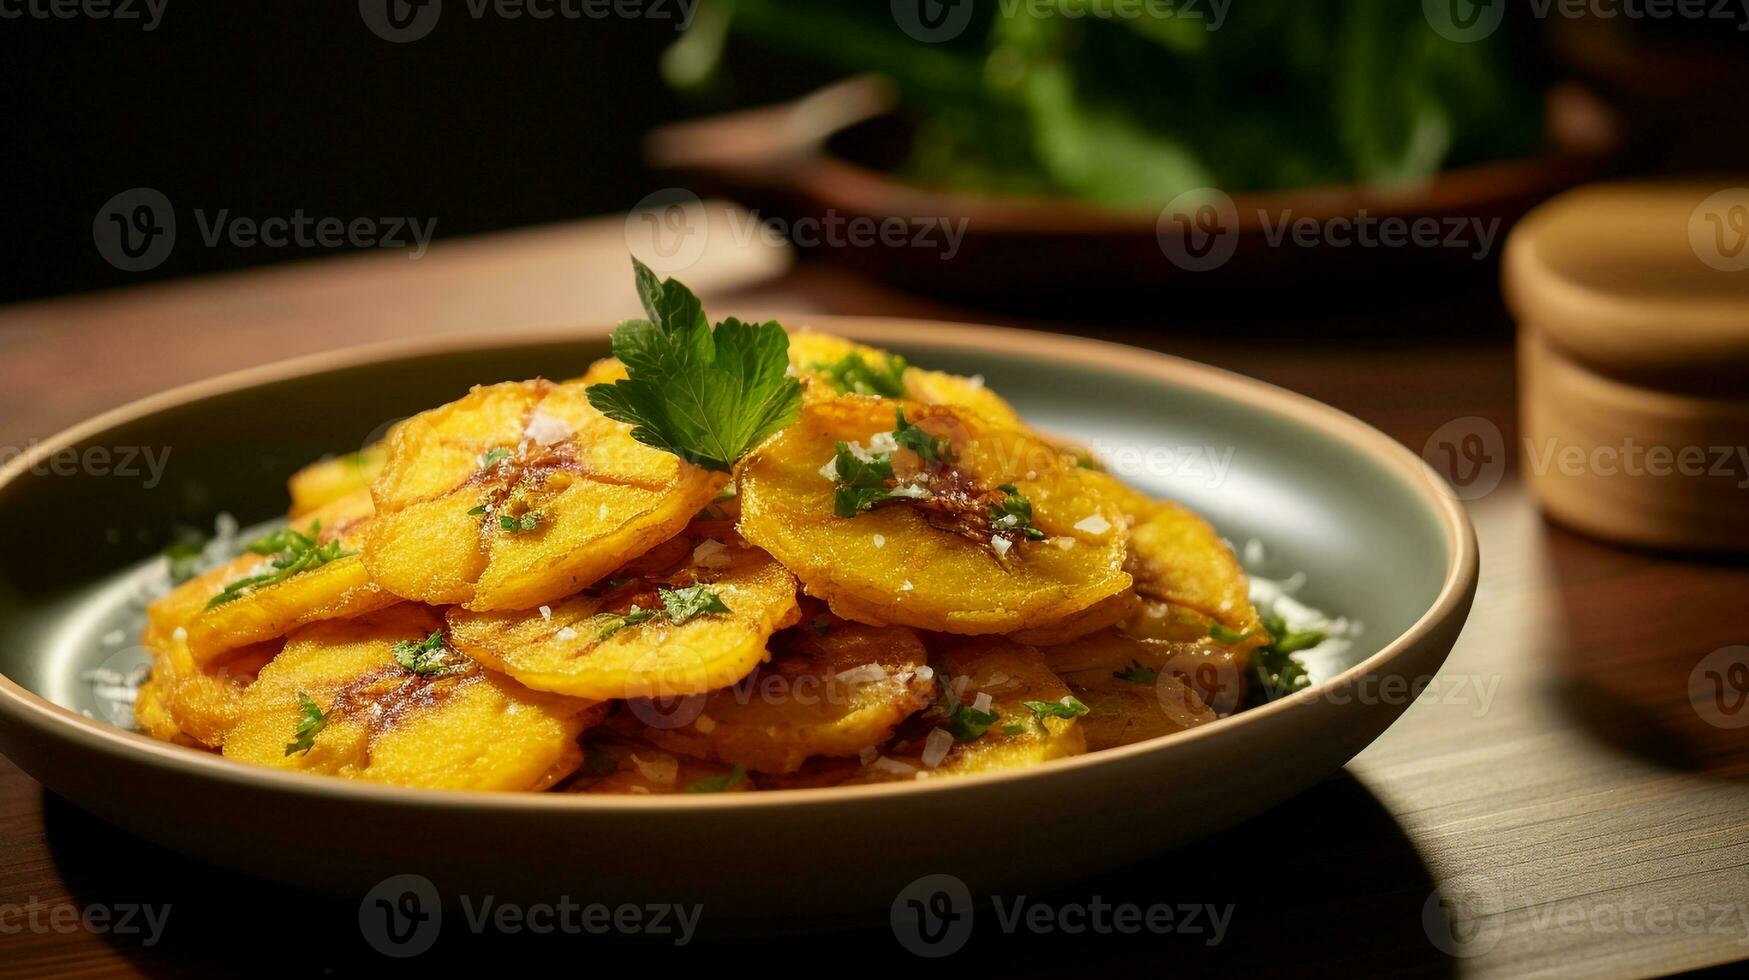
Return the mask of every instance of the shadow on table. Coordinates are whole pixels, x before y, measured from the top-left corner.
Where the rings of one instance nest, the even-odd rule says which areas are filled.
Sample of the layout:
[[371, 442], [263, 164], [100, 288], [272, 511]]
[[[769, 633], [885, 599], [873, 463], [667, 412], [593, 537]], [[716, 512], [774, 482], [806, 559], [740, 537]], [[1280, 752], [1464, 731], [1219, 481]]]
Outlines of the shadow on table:
[[[1127, 968], [1184, 975], [1249, 972], [1340, 975], [1393, 974], [1449, 975], [1452, 965], [1429, 940], [1422, 913], [1435, 889], [1428, 870], [1395, 821], [1360, 783], [1343, 772], [1266, 815], [1208, 840], [1066, 890], [1039, 896], [1005, 896], [1000, 914], [989, 899], [974, 905], [969, 941], [939, 964], [990, 976]], [[503, 967], [537, 953], [578, 955], [577, 966], [599, 972], [622, 964], [646, 970], [687, 964], [804, 963], [821, 974], [848, 967], [858, 974], [883, 967], [913, 971], [924, 964], [897, 941], [893, 927], [881, 921], [854, 932], [771, 936], [755, 939], [709, 938], [707, 934], [676, 950], [671, 937], [628, 940], [593, 934], [474, 933], [463, 911], [448, 909], [429, 953], [396, 961], [377, 954], [361, 935], [360, 903], [275, 885], [192, 861], [132, 837], [45, 792], [44, 822], [52, 858], [75, 903], [108, 906], [145, 901], [172, 906], [161, 941], [148, 948], [135, 937], [110, 935], [106, 940], [135, 966], [151, 975], [379, 973], [398, 964], [417, 970]], [[1172, 931], [1119, 933], [1108, 928], [1157, 906], [1170, 908]], [[902, 833], [885, 843], [845, 840], [844, 847], [904, 846]], [[1022, 925], [1003, 928], [1018, 898], [1023, 904]], [[297, 813], [263, 813], [262, 820], [297, 820]], [[992, 817], [993, 837], [1010, 816]]]
[[[1738, 613], [1749, 590], [1749, 562], [1741, 559], [1701, 559], [1612, 546], [1550, 524], [1547, 536], [1551, 564], [1563, 600], [1564, 640], [1552, 651], [1559, 680], [1557, 703], [1590, 735], [1621, 751], [1665, 767], [1717, 778], [1749, 778], [1749, 630]], [[1672, 628], [1667, 611], [1673, 604], [1694, 612]]]

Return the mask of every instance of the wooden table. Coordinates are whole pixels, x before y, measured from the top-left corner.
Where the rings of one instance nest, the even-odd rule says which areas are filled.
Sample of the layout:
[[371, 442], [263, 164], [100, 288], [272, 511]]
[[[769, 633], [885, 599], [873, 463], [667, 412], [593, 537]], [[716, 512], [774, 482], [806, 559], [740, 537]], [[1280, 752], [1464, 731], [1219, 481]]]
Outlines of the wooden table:
[[[1482, 580], [1472, 617], [1436, 686], [1341, 774], [1271, 814], [1198, 845], [1056, 896], [1055, 901], [1203, 902], [1234, 907], [1223, 943], [1187, 936], [975, 936], [955, 966], [999, 973], [1124, 968], [1152, 973], [1246, 970], [1491, 975], [1640, 975], [1749, 958], [1749, 736], [1706, 724], [1687, 703], [1689, 673], [1709, 651], [1749, 640], [1742, 617], [1749, 580], [1743, 563], [1700, 563], [1610, 548], [1544, 523], [1511, 464], [1500, 488], [1470, 503], [1482, 545]], [[442, 243], [418, 263], [395, 254], [355, 256], [0, 310], [0, 445], [18, 445], [126, 399], [219, 371], [347, 343], [484, 326], [614, 319], [633, 310], [621, 222], [597, 221]], [[1492, 296], [1378, 307], [1323, 320], [1215, 310], [1097, 316], [1101, 323], [1043, 323], [909, 298], [771, 246], [710, 251], [688, 276], [717, 313], [873, 313], [1021, 323], [1106, 337], [1238, 370], [1340, 406], [1418, 450], [1449, 420], [1476, 416], [1497, 425], [1508, 448], [1517, 443], [1509, 324]], [[239, 877], [165, 853], [82, 814], [0, 760], [0, 929], [23, 921], [15, 906], [170, 904], [161, 942], [72, 928], [0, 932], [0, 972], [21, 975], [207, 974], [217, 970], [375, 972], [389, 965], [359, 939], [356, 906]], [[674, 959], [722, 969], [747, 955], [818, 964], [848, 948], [857, 962], [917, 968], [883, 928], [857, 935], [695, 944], [677, 951], [589, 938], [450, 936], [412, 968], [503, 965], [535, 946], [596, 970], [620, 958], [645, 969]], [[1458, 916], [1454, 935], [1443, 932], [1442, 899]]]

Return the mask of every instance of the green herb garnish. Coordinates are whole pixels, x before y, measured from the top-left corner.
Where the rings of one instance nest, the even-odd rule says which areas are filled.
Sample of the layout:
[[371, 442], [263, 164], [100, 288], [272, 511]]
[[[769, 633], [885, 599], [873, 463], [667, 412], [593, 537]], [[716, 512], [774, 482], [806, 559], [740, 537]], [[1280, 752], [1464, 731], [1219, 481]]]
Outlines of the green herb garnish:
[[1023, 723], [1016, 722], [1005, 724], [1000, 731], [1007, 735], [1017, 735], [1025, 733], [1029, 727]]
[[665, 616], [673, 624], [680, 625], [697, 616], [715, 613], [729, 613], [730, 609], [716, 592], [704, 585], [696, 585], [678, 590], [658, 589], [658, 595], [662, 603]]
[[598, 639], [605, 640], [627, 627], [647, 622], [657, 614], [655, 610], [644, 610], [634, 604], [626, 614], [605, 614], [594, 618], [603, 622]]
[[298, 695], [301, 717], [294, 731], [294, 740], [285, 746], [284, 755], [289, 756], [300, 753], [307, 753], [313, 746], [314, 739], [327, 723], [327, 716], [307, 694], [300, 691]]
[[1283, 697], [1309, 685], [1310, 677], [1305, 667], [1289, 655], [1313, 647], [1327, 640], [1327, 634], [1317, 631], [1292, 631], [1278, 614], [1270, 613], [1260, 617], [1271, 639], [1270, 643], [1252, 652], [1250, 666], [1253, 682], [1250, 697], [1253, 703], [1262, 703]]
[[435, 631], [422, 641], [397, 641], [392, 648], [393, 657], [401, 667], [417, 675], [434, 675], [457, 669], [459, 665], [448, 662], [448, 651], [445, 645], [443, 630]]
[[834, 499], [834, 512], [838, 517], [849, 518], [893, 497], [886, 483], [895, 478], [889, 453], [872, 454], [865, 460], [853, 452], [847, 443], [840, 441], [837, 445], [834, 460], [837, 487]]
[[729, 772], [702, 778], [687, 787], [686, 792], [691, 793], [711, 793], [724, 792], [743, 781], [746, 777], [746, 771], [743, 765], [737, 763]]
[[257, 554], [271, 556], [270, 564], [274, 570], [234, 581], [209, 600], [205, 608], [210, 609], [239, 599], [255, 590], [282, 582], [298, 574], [354, 554], [342, 549], [339, 539], [323, 543], [316, 541], [320, 524], [312, 524], [307, 535], [288, 528], [276, 531], [250, 544], [248, 550]]
[[950, 439], [938, 437], [907, 421], [901, 408], [896, 411], [896, 425], [892, 434], [899, 447], [909, 449], [915, 452], [927, 463], [932, 465], [950, 459], [952, 452]]
[[470, 516], [483, 516], [488, 512], [489, 506], [485, 504], [481, 504], [471, 509], [466, 513]]
[[902, 356], [890, 355], [873, 359], [875, 363], [858, 352], [852, 351], [836, 362], [811, 365], [808, 370], [827, 375], [836, 389], [841, 393], [896, 398], [905, 394], [903, 376], [909, 365]]
[[801, 404], [801, 385], [788, 374], [788, 336], [778, 323], [748, 324], [730, 317], [710, 328], [698, 298], [684, 285], [672, 279], [659, 281], [652, 270], [633, 258], [637, 289], [649, 319], [624, 321], [612, 335], [613, 354], [626, 365], [627, 379], [588, 387], [586, 394], [592, 406], [614, 420], [634, 425], [631, 435], [642, 443], [679, 456], [709, 470], [727, 471], [758, 442], [797, 419]]
[[1283, 618], [1276, 614], [1272, 613], [1260, 618], [1272, 641], [1270, 645], [1277, 651], [1285, 654], [1299, 652], [1317, 646], [1329, 638], [1325, 632], [1311, 630], [1295, 631], [1288, 628]]
[[990, 711], [982, 711], [963, 703], [953, 707], [948, 719], [948, 730], [958, 742], [967, 742], [982, 737], [999, 718], [998, 712]]
[[1041, 701], [1023, 701], [1023, 705], [1031, 711], [1042, 727], [1043, 719], [1050, 718], [1071, 719], [1085, 715], [1090, 711], [1088, 706], [1071, 695], [1066, 695], [1058, 701], [1049, 702]]
[[530, 532], [536, 529], [541, 522], [541, 515], [535, 512], [524, 513], [520, 518], [508, 515], [500, 515], [499, 520], [500, 528], [507, 533], [513, 534]]
[[1209, 629], [1209, 635], [1216, 640], [1225, 644], [1236, 644], [1244, 641], [1249, 634], [1234, 630], [1218, 622], [1213, 622]]
[[175, 531], [175, 537], [171, 544], [164, 549], [163, 554], [167, 562], [172, 584], [179, 585], [195, 577], [199, 573], [206, 542], [205, 536], [195, 529], [187, 527], [178, 527]]
[[1158, 672], [1142, 664], [1136, 660], [1132, 659], [1129, 665], [1123, 669], [1112, 674], [1114, 678], [1138, 684], [1155, 684], [1158, 679]]
[[1033, 511], [1031, 501], [1020, 494], [1013, 484], [1005, 484], [997, 488], [1006, 495], [1002, 502], [991, 507], [989, 513], [993, 528], [999, 533], [1017, 533], [1030, 540], [1042, 540], [1048, 536], [1033, 524]]
[[500, 447], [491, 450], [480, 457], [478, 467], [482, 470], [489, 469], [510, 455], [511, 449]]

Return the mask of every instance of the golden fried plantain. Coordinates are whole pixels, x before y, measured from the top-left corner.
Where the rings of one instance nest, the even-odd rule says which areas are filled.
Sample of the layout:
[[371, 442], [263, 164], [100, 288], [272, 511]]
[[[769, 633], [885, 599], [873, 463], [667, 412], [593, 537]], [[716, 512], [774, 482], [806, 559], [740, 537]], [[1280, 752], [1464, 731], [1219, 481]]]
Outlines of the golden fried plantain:
[[203, 667], [195, 664], [183, 640], [173, 640], [152, 649], [153, 665], [148, 681], [140, 687], [135, 703], [135, 720], [142, 731], [162, 740], [216, 749], [238, 719], [242, 692], [253, 681], [261, 668], [280, 650], [280, 643], [262, 643], [231, 651]]
[[365, 538], [363, 557], [373, 578], [396, 595], [435, 604], [460, 604], [474, 610], [529, 609], [579, 591], [627, 560], [678, 533], [727, 480], [631, 439], [630, 427], [608, 419], [588, 404], [581, 381], [559, 385], [539, 380], [476, 388], [462, 399], [403, 422], [390, 437], [384, 473], [372, 487], [378, 513]]
[[[450, 636], [457, 649], [535, 689], [597, 699], [666, 697], [700, 694], [738, 682], [765, 659], [767, 639], [776, 631], [794, 623], [799, 616], [794, 577], [764, 552], [751, 547], [723, 523], [700, 523], [684, 537], [672, 539], [609, 578], [600, 590], [585, 591], [541, 610], [487, 612], [453, 609], [449, 612]], [[709, 593], [728, 611], [697, 611], [677, 624], [667, 605], [689, 595], [703, 605]]]
[[592, 732], [585, 744], [583, 771], [562, 789], [567, 792], [624, 795], [659, 794], [694, 792], [747, 792], [757, 788], [744, 770], [726, 764], [703, 760], [667, 750], [643, 740], [605, 732], [599, 734]]
[[714, 691], [705, 699], [702, 714], [686, 725], [671, 729], [651, 727], [643, 733], [648, 740], [663, 747], [738, 764], [767, 775], [795, 773], [811, 757], [853, 757], [866, 748], [886, 742], [903, 720], [930, 704], [936, 690], [923, 643], [912, 630], [896, 627], [879, 628], [846, 623], [828, 627], [824, 635], [806, 628], [785, 653], [730, 688]]
[[[979, 637], [959, 641], [936, 656], [938, 679], [950, 692], [960, 711], [993, 713], [995, 720], [967, 729], [973, 718], [963, 716], [958, 725], [946, 698], [913, 720], [883, 754], [848, 782], [877, 782], [913, 778], [926, 771], [930, 776], [966, 774], [1024, 767], [1085, 752], [1088, 746], [1078, 717], [1053, 717], [1048, 710], [1037, 713], [1027, 702], [1068, 707], [1071, 692], [1049, 668], [1039, 650], [1001, 637]], [[936, 761], [930, 749], [932, 743], [948, 746], [945, 756]]]
[[[889, 379], [893, 368], [904, 363], [889, 352], [832, 335], [808, 331], [790, 333], [790, 358], [793, 368], [807, 380], [807, 395], [814, 400], [828, 399], [846, 394], [880, 394], [930, 405], [948, 405], [965, 409], [996, 425], [1025, 431], [1027, 427], [1010, 404], [984, 385], [983, 380], [905, 365], [898, 373], [897, 389], [855, 391], [855, 374], [842, 371], [848, 357], [859, 359], [861, 363], [851, 362], [855, 368], [866, 367]], [[843, 390], [848, 383], [853, 390]]]
[[[276, 574], [275, 560], [284, 561], [290, 550], [267, 555], [250, 552], [185, 583], [149, 606], [144, 642], [148, 648], [163, 649], [184, 638], [194, 663], [204, 666], [234, 649], [278, 638], [296, 628], [317, 621], [352, 617], [387, 607], [399, 600], [373, 583], [356, 553], [373, 512], [369, 495], [362, 490], [330, 502], [299, 519], [290, 529], [316, 541], [316, 549], [300, 541], [295, 552], [316, 551], [323, 555], [340, 555], [275, 581], [243, 588], [249, 578]], [[295, 540], [282, 534], [283, 542]]]
[[396, 660], [396, 643], [418, 644], [443, 625], [433, 610], [404, 604], [360, 619], [319, 623], [300, 630], [243, 694], [238, 722], [222, 742], [225, 756], [258, 764], [399, 785], [459, 789], [526, 790], [546, 788], [582, 761], [574, 742], [581, 731], [604, 713], [604, 705], [530, 690], [449, 650], [437, 673], [415, 673]]
[[360, 451], [315, 462], [294, 473], [287, 483], [291, 500], [290, 517], [297, 519], [337, 500], [368, 489], [382, 470], [386, 456], [380, 445], [373, 445]]
[[1172, 502], [1155, 501], [1132, 529], [1129, 560], [1126, 567], [1135, 580], [1135, 592], [1144, 597], [1194, 609], [1220, 621], [1225, 627], [1240, 633], [1262, 633], [1259, 617], [1250, 601], [1248, 578], [1228, 545], [1207, 521], [1188, 509]]
[[[742, 533], [796, 573], [808, 593], [826, 600], [837, 615], [873, 625], [895, 624], [962, 634], [1003, 633], [1058, 624], [1129, 588], [1130, 576], [1123, 570], [1128, 522], [1071, 461], [1030, 435], [996, 426], [962, 410], [859, 397], [805, 405], [800, 421], [755, 450], [739, 470]], [[893, 452], [894, 491], [928, 494], [929, 500], [893, 499], [851, 518], [837, 515], [833, 471], [838, 442], [864, 444], [894, 430], [899, 409], [910, 423], [951, 444], [952, 465], [927, 467], [910, 448]], [[1030, 502], [1032, 523], [1046, 540], [1031, 540], [997, 526], [993, 506], [1006, 495], [1006, 485]]]

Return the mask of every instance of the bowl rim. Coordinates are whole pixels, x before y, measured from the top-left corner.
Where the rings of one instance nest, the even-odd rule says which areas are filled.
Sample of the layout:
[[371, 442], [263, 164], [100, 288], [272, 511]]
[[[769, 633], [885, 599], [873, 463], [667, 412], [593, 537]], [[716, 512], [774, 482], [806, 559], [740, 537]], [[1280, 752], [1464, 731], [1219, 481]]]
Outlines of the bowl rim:
[[[1022, 329], [909, 318], [790, 315], [793, 330], [820, 329], [867, 342], [939, 349], [1024, 351], [1029, 359], [1093, 367], [1181, 387], [1243, 404], [1309, 426], [1367, 456], [1410, 488], [1437, 520], [1446, 536], [1450, 552], [1439, 592], [1415, 622], [1372, 655], [1324, 681], [1280, 699], [1186, 731], [1023, 768], [944, 779], [745, 793], [597, 796], [585, 794], [408, 788], [242, 764], [105, 723], [54, 704], [0, 673], [0, 723], [28, 727], [37, 734], [138, 765], [248, 789], [374, 805], [457, 811], [533, 811], [669, 813], [723, 808], [842, 805], [896, 795], [976, 792], [981, 788], [1036, 779], [1133, 758], [1214, 737], [1309, 704], [1356, 679], [1380, 670], [1427, 639], [1451, 617], [1463, 615], [1477, 583], [1479, 562], [1475, 531], [1460, 500], [1420, 457], [1370, 425], [1314, 399], [1262, 381], [1167, 354], [1103, 340]], [[212, 397], [318, 373], [484, 349], [605, 340], [612, 327], [599, 325], [470, 332], [359, 345], [272, 362], [189, 383], [124, 404], [46, 438], [0, 468], [2, 489], [60, 450], [142, 417]]]

